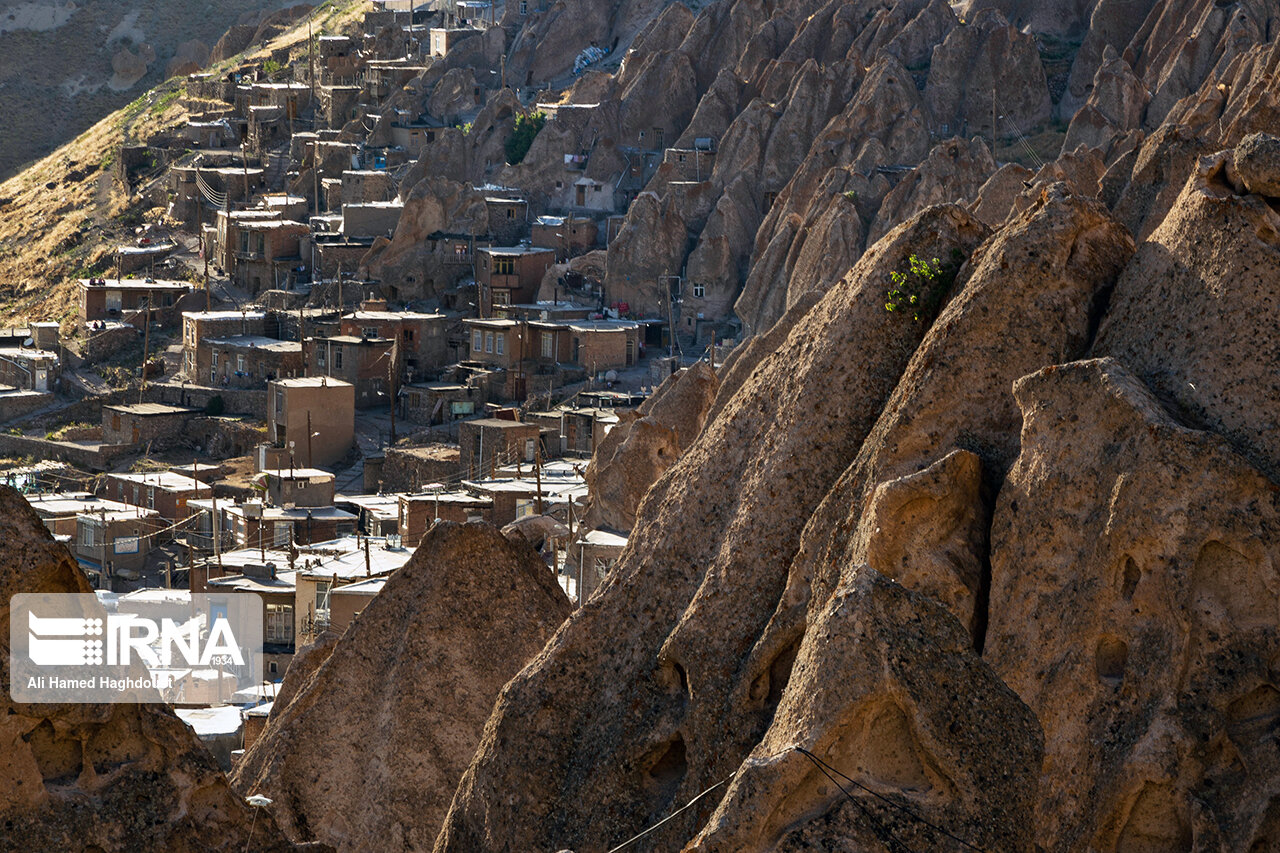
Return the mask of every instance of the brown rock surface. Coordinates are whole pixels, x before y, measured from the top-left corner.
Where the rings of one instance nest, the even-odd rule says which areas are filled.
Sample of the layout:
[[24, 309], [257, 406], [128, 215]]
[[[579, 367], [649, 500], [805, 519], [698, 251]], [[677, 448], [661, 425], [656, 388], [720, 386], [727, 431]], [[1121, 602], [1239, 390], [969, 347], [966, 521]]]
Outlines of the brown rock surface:
[[1021, 32], [995, 10], [984, 10], [973, 17], [967, 26], [955, 28], [934, 52], [925, 90], [925, 101], [935, 126], [947, 125], [946, 133], [965, 136], [983, 135], [989, 138], [992, 131], [991, 99], [993, 90], [999, 91], [999, 114], [1004, 116], [999, 132], [1006, 135], [1011, 125], [1026, 133], [1048, 121], [1051, 113], [1051, 102], [1043, 67], [1034, 38]]
[[[233, 783], [246, 794], [262, 793], [276, 801], [271, 808], [287, 833], [301, 840], [321, 839], [343, 850], [423, 849], [431, 844], [456, 784], [472, 756], [495, 698], [504, 685], [543, 645], [569, 613], [570, 605], [550, 570], [527, 545], [510, 542], [491, 526], [439, 523], [432, 527], [409, 563], [392, 576], [383, 591], [371, 601], [292, 700], [269, 724], [234, 771]], [[333, 726], [344, 719], [358, 722], [338, 737]]]
[[[737, 775], [698, 838], [686, 848], [691, 853], [852, 849], [874, 851], [961, 849], [955, 837], [985, 850], [1030, 849], [1034, 834], [1031, 820], [1042, 741], [1037, 719], [974, 653], [963, 628], [931, 601], [863, 566], [849, 569], [843, 582], [807, 631], [786, 684], [779, 705], [770, 728]], [[851, 799], [838, 789], [826, 770], [795, 749], [798, 745], [865, 789], [835, 777], [851, 794]]]
[[[740, 668], [783, 593], [781, 570], [794, 552], [804, 523], [858, 447], [924, 331], [912, 323], [886, 323], [884, 288], [890, 271], [901, 267], [913, 251], [948, 256], [952, 248], [970, 252], [987, 231], [958, 207], [933, 207], [888, 234], [804, 317], [644, 498], [626, 550], [604, 585], [503, 693], [435, 846], [440, 852], [486, 849], [606, 849], [651, 824], [731, 772], [756, 745], [773, 714], [790, 663], [787, 655], [749, 672]], [[650, 849], [677, 849], [692, 836], [713, 805], [709, 802], [667, 824]], [[753, 684], [767, 684], [772, 663], [777, 691], [751, 689]], [[552, 708], [555, 713], [532, 715], [530, 708]]]
[[1037, 810], [1038, 843], [1046, 850], [1269, 850], [1277, 843], [1276, 799], [1280, 760], [1273, 731], [1280, 712], [1277, 672], [1280, 517], [1276, 487], [1217, 437], [1179, 424], [1132, 374], [1111, 358], [1043, 369], [1018, 381], [1014, 392], [1023, 413], [1021, 452], [1001, 491], [992, 528], [992, 617], [985, 659], [1039, 716], [1046, 740]]
[[0, 849], [30, 851], [98, 850], [105, 853], [143, 850], [194, 851], [291, 850], [269, 815], [258, 814], [233, 792], [212, 754], [167, 706], [156, 704], [19, 704], [11, 701], [9, 690], [10, 597], [18, 593], [87, 593], [93, 591], [68, 550], [54, 540], [21, 495], [10, 487], [0, 487], [0, 537], [7, 545], [0, 566], [0, 658], [4, 658], [0, 712]]
[[632, 415], [622, 417], [599, 444], [584, 472], [591, 503], [583, 522], [590, 527], [605, 527], [624, 532], [630, 531], [635, 522], [637, 508], [647, 491], [693, 442], [701, 432], [719, 385], [715, 373], [707, 363], [701, 361], [668, 377]]
[[1280, 473], [1280, 376], [1274, 368], [1280, 361], [1280, 338], [1275, 334], [1275, 315], [1280, 306], [1280, 281], [1274, 273], [1280, 263], [1280, 217], [1273, 208], [1274, 199], [1252, 194], [1238, 194], [1230, 182], [1231, 151], [1203, 159], [1164, 221], [1143, 244], [1119, 281], [1091, 353], [1113, 356], [1133, 371], [1181, 417], [1219, 433], [1269, 475]]
[[987, 180], [997, 169], [986, 143], [976, 137], [968, 142], [955, 138], [938, 144], [918, 167], [900, 181], [884, 199], [867, 236], [868, 243], [873, 243], [891, 228], [928, 206], [947, 203], [965, 204], [976, 197]]

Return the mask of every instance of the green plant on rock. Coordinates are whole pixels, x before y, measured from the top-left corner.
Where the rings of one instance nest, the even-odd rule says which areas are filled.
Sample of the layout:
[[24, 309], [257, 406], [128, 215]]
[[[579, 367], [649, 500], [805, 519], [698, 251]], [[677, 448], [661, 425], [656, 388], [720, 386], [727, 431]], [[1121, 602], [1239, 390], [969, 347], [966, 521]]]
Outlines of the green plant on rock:
[[912, 322], [931, 322], [936, 316], [947, 293], [954, 282], [963, 256], [957, 251], [953, 251], [951, 260], [945, 265], [937, 258], [927, 260], [913, 254], [908, 259], [908, 272], [891, 272], [891, 285], [887, 293], [885, 308], [888, 313], [910, 314]]
[[534, 139], [546, 123], [546, 114], [540, 111], [536, 111], [526, 115], [517, 115], [512, 135], [505, 141], [505, 151], [508, 163], [512, 165], [519, 164], [525, 157]]

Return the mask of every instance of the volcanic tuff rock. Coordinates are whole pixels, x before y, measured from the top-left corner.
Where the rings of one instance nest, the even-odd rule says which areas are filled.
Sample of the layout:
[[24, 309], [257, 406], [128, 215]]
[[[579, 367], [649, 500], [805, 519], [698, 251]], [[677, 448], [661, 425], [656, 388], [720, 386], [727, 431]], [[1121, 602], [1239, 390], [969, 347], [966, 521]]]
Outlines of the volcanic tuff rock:
[[886, 195], [867, 235], [868, 242], [872, 244], [898, 223], [908, 220], [916, 213], [929, 206], [946, 203], [964, 204], [977, 197], [979, 190], [996, 169], [996, 164], [985, 142], [977, 137], [967, 142], [959, 139], [946, 140], [933, 148], [928, 157]]
[[[429, 846], [446, 811], [453, 790], [471, 758], [495, 698], [508, 679], [542, 647], [571, 610], [551, 571], [526, 544], [510, 542], [489, 525], [441, 523], [431, 527], [410, 562], [393, 575], [285, 707], [271, 715], [265, 730], [234, 771], [233, 782], [244, 794], [262, 793], [276, 801], [272, 808], [286, 832], [299, 840], [320, 839], [344, 851], [418, 849]], [[358, 719], [358, 724], [337, 736], [334, 721]]]
[[992, 98], [1001, 117], [997, 134], [1009, 135], [1012, 128], [1029, 129], [1047, 121], [1051, 113], [1051, 102], [1043, 67], [1034, 38], [1013, 27], [998, 12], [988, 10], [978, 13], [967, 26], [954, 29], [934, 51], [925, 92], [925, 100], [937, 132], [965, 135], [992, 135]]
[[[1280, 306], [1280, 285], [1274, 272], [1280, 262], [1280, 217], [1272, 207], [1276, 200], [1232, 185], [1234, 153], [1226, 151], [1202, 160], [1164, 221], [1139, 248], [1138, 253], [1117, 284], [1110, 309], [1091, 352], [1115, 357], [1141, 377], [1181, 418], [1222, 434], [1271, 477], [1280, 473], [1280, 377], [1274, 367], [1280, 363], [1280, 340], [1275, 333], [1275, 315]], [[1280, 176], [1258, 152], [1274, 147], [1275, 139], [1254, 138], [1236, 150], [1251, 184], [1263, 188]]]
[[[981, 648], [984, 614], [978, 605], [984, 594], [981, 572], [991, 493], [1018, 452], [1018, 410], [1009, 390], [1014, 380], [1041, 365], [1077, 358], [1084, 354], [1107, 292], [1134, 250], [1131, 238], [1100, 204], [1071, 194], [1062, 184], [1045, 188], [1035, 206], [1012, 220], [976, 251], [958, 285], [958, 292], [938, 317], [910, 361], [857, 456], [813, 513], [790, 571], [789, 592], [754, 655], [765, 659], [790, 642], [825, 599], [837, 585], [842, 566], [867, 562], [877, 553], [889, 562], [871, 564], [881, 572], [929, 591], [951, 607]], [[959, 446], [977, 456], [942, 459]], [[964, 357], [967, 352], [983, 352], [981, 360]], [[979, 461], [985, 488], [977, 476]]]
[[[640, 505], [630, 544], [602, 587], [503, 693], [437, 842], [437, 850], [607, 848], [653, 822], [733, 770], [759, 741], [781, 696], [795, 647], [751, 670], [742, 669], [745, 657], [779, 603], [782, 567], [790, 561], [807, 518], [857, 449], [925, 331], [911, 322], [896, 322], [883, 309], [889, 271], [903, 269], [913, 251], [944, 257], [971, 252], [988, 231], [957, 206], [932, 207], [886, 236], [794, 326], [779, 349], [768, 355], [676, 464], [656, 482]], [[651, 841], [651, 849], [676, 849], [692, 836], [713, 805], [708, 802], [671, 822]], [[556, 713], [534, 720], [529, 708], [556, 707]], [[627, 701], [617, 703], [617, 685], [626, 685]], [[503, 745], [521, 743], [518, 755]]]
[[4, 660], [0, 702], [0, 849], [38, 852], [83, 849], [120, 852], [147, 849], [185, 851], [292, 850], [269, 815], [257, 815], [232, 790], [212, 755], [181, 720], [164, 704], [31, 705], [12, 703], [9, 691], [10, 598], [17, 593], [89, 593], [93, 590], [66, 548], [54, 540], [20, 493], [8, 487], [0, 487], [0, 540], [5, 541], [5, 559], [0, 562], [0, 656]]
[[626, 532], [634, 525], [637, 507], [649, 488], [693, 442], [701, 431], [719, 385], [715, 372], [707, 363], [701, 361], [668, 377], [635, 412], [625, 413], [598, 445], [584, 473], [592, 503], [583, 521], [590, 527], [606, 527]]
[[[686, 849], [692, 853], [853, 849], [875, 851], [947, 849], [955, 842], [923, 822], [927, 821], [984, 850], [1030, 849], [1035, 836], [1031, 818], [1043, 741], [1035, 716], [973, 651], [967, 632], [934, 602], [908, 591], [865, 566], [852, 569], [806, 633], [770, 728], [737, 775], [701, 834]], [[794, 747], [806, 749], [838, 773], [861, 781], [847, 799], [827, 771]], [[905, 820], [900, 808], [910, 809], [919, 820]]]
[[1114, 359], [1104, 359], [1042, 369], [1014, 385], [1023, 420], [1020, 454], [1000, 493], [991, 530], [992, 616], [985, 659], [1038, 715], [1046, 738], [1037, 807], [1038, 843], [1046, 850], [1272, 850], [1280, 841], [1280, 754], [1274, 734], [1280, 715], [1279, 625], [1280, 508], [1276, 487], [1218, 437], [1177, 422], [1143, 384]]

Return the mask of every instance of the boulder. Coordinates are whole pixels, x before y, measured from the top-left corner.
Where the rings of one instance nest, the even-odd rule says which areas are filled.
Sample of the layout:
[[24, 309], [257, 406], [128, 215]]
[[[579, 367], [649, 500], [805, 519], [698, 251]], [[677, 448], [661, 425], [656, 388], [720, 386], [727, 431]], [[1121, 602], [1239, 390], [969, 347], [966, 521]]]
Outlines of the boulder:
[[1255, 133], [1244, 138], [1234, 150], [1233, 163], [1235, 171], [1246, 190], [1251, 194], [1273, 198], [1280, 198], [1280, 139], [1274, 136], [1260, 133]]
[[[301, 840], [322, 840], [342, 851], [420, 849], [430, 846], [448, 807], [452, 792], [480, 741], [486, 718], [503, 685], [543, 646], [571, 609], [553, 574], [527, 544], [510, 542], [489, 525], [440, 522], [432, 527], [408, 564], [392, 575], [283, 710], [272, 714], [264, 731], [234, 770], [233, 783], [245, 794], [262, 794], [276, 801], [269, 807], [289, 836]], [[351, 724], [339, 734], [335, 724], [345, 720]]]

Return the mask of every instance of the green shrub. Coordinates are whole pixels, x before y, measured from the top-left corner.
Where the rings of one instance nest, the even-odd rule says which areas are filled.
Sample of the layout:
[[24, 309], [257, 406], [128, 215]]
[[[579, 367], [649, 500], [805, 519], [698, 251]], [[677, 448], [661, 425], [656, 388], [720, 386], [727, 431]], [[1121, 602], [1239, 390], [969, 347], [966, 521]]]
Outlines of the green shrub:
[[534, 139], [546, 123], [546, 114], [540, 111], [536, 111], [527, 115], [517, 115], [514, 129], [511, 136], [505, 141], [505, 151], [508, 163], [512, 165], [519, 164], [525, 157]]
[[959, 251], [953, 251], [951, 261], [944, 265], [936, 258], [925, 260], [913, 254], [908, 258], [909, 268], [907, 272], [893, 271], [885, 309], [890, 313], [910, 313], [913, 322], [931, 322], [936, 316], [944, 298], [954, 282], [963, 257]]

